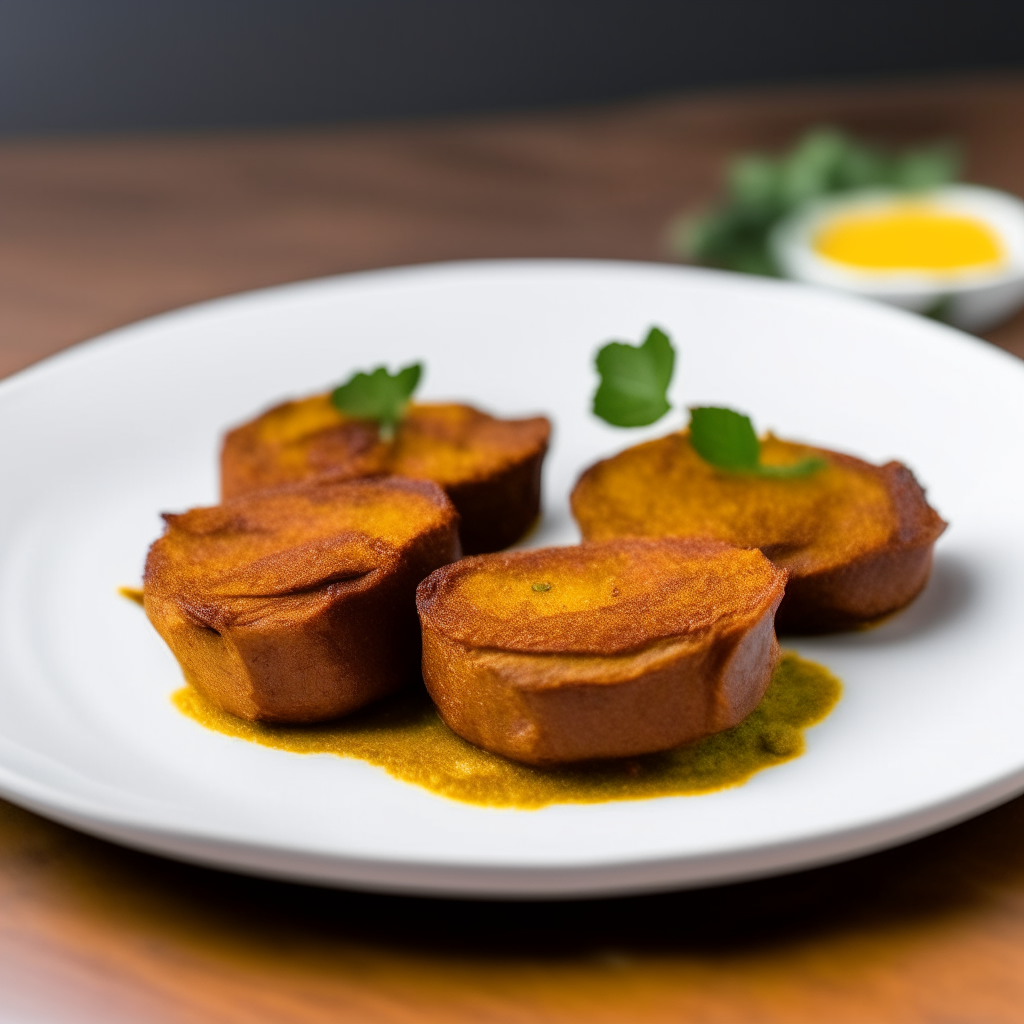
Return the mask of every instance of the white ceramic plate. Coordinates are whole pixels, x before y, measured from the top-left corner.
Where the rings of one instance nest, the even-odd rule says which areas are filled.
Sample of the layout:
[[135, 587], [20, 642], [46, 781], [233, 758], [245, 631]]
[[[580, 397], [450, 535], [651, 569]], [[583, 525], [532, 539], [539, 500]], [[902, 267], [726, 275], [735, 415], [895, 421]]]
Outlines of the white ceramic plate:
[[[566, 896], [705, 884], [823, 863], [906, 840], [968, 816], [1024, 790], [1024, 681], [1020, 636], [1024, 616], [1024, 483], [1024, 364], [974, 339], [907, 313], [798, 286], [667, 266], [594, 262], [527, 261], [445, 265], [372, 273], [279, 288], [206, 304], [124, 328], [0, 384], [3, 498], [0, 502], [0, 793], [19, 804], [97, 835], [170, 856], [267, 875], [394, 891], [500, 896]], [[718, 402], [752, 412], [757, 425], [878, 460], [898, 456], [914, 468], [951, 527], [939, 544], [933, 582], [912, 608], [875, 631], [798, 642], [799, 651], [828, 665], [846, 682], [846, 695], [830, 717], [809, 732], [806, 756], [759, 774], [740, 788], [710, 795], [518, 811], [483, 809], [439, 798], [361, 762], [271, 750], [207, 731], [177, 713], [168, 697], [182, 683], [174, 660], [137, 608], [114, 594], [117, 585], [138, 581], [147, 544], [161, 531], [157, 513], [215, 501], [215, 457], [222, 430], [283, 396], [316, 391], [365, 366], [426, 359], [425, 398], [466, 398], [505, 415], [548, 411], [557, 425], [546, 471], [545, 520], [535, 544], [574, 542], [566, 498], [579, 470], [595, 459], [681, 424], [681, 412], [645, 431], [615, 431], [589, 415], [593, 352], [608, 339], [638, 340], [652, 323], [670, 331], [679, 353], [673, 397], [678, 406]]]

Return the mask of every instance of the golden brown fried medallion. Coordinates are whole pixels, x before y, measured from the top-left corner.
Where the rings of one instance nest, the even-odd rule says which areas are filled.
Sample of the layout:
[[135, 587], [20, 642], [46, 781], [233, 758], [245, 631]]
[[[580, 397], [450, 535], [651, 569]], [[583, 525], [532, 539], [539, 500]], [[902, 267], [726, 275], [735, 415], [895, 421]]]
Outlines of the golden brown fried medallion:
[[691, 445], [686, 430], [626, 450], [585, 470], [572, 492], [572, 511], [586, 540], [628, 536], [710, 536], [743, 547], [758, 548], [776, 565], [789, 571], [786, 594], [776, 618], [780, 632], [816, 632], [853, 628], [901, 609], [922, 590], [931, 571], [933, 544], [947, 525], [928, 504], [911, 471], [896, 461], [878, 467], [847, 455], [767, 437], [761, 444], [761, 458], [766, 465], [788, 465], [812, 455], [826, 460], [824, 468], [800, 478], [779, 479], [719, 469], [702, 460]]
[[421, 583], [416, 596], [423, 633], [423, 672], [426, 685], [445, 722], [462, 737], [479, 746], [518, 761], [542, 766], [590, 759], [628, 756], [668, 749], [737, 724], [757, 706], [769, 682], [779, 652], [772, 623], [787, 577], [756, 550], [741, 550], [710, 539], [629, 539], [467, 558], [438, 570]]
[[460, 556], [457, 512], [434, 483], [394, 477], [323, 484], [295, 485], [165, 517], [168, 529], [150, 548], [144, 576], [144, 606], [149, 619], [177, 657], [187, 680], [220, 707], [242, 718], [284, 723], [316, 722], [344, 715], [419, 678], [420, 638], [415, 606], [415, 586], [432, 571]]
[[550, 422], [544, 417], [516, 420], [497, 419], [469, 406], [454, 404], [412, 404], [391, 441], [380, 440], [376, 423], [344, 415], [333, 406], [330, 393], [281, 404], [226, 434], [221, 457], [221, 497], [229, 498], [285, 483], [319, 478], [339, 479], [388, 474], [435, 481], [445, 490], [461, 516], [461, 538], [466, 553], [493, 551], [514, 543], [532, 526], [540, 511], [541, 467], [549, 440]]

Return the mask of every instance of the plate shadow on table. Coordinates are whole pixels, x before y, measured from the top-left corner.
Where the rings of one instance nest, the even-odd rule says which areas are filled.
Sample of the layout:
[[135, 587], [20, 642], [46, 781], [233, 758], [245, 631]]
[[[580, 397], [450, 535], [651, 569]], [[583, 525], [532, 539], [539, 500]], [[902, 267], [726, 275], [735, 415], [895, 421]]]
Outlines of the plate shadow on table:
[[966, 823], [902, 847], [841, 864], [768, 879], [695, 890], [601, 899], [561, 901], [479, 901], [379, 895], [264, 880], [183, 864], [126, 849], [82, 835], [0, 801], [0, 890], [48, 890], [64, 907], [95, 930], [123, 929], [175, 938], [175, 942], [257, 957], [280, 949], [322, 951], [356, 945], [427, 957], [479, 961], [511, 958], [548, 964], [610, 953], [633, 958], [679, 954], [713, 959], [774, 949], [787, 944], [824, 941], [841, 932], [928, 926], [950, 917], [981, 912], [1024, 884], [1024, 797]]

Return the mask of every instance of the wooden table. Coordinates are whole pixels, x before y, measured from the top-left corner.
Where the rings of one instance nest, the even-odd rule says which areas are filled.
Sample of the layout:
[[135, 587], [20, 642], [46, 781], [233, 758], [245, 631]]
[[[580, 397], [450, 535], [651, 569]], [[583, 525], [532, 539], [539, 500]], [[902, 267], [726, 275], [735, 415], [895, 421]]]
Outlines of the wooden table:
[[[1024, 797], [937, 836], [851, 863], [745, 885], [624, 900], [545, 904], [466, 903], [364, 895], [267, 882], [186, 866], [107, 845], [0, 802], [0, 1020], [128, 1022], [642, 1022], [1004, 1022], [1024, 1020]], [[970, 179], [1024, 193], [1024, 76], [849, 89], [805, 89], [652, 101], [609, 108], [435, 123], [168, 137], [7, 142], [0, 146], [0, 373], [10, 372], [87, 336], [142, 316], [223, 293], [341, 271], [435, 259], [537, 255], [663, 259], [666, 220], [713, 197], [724, 161], [735, 149], [781, 146], [808, 125], [831, 121], [896, 143], [952, 135], [967, 147]], [[991, 340], [1024, 356], [1024, 315], [994, 332]]]

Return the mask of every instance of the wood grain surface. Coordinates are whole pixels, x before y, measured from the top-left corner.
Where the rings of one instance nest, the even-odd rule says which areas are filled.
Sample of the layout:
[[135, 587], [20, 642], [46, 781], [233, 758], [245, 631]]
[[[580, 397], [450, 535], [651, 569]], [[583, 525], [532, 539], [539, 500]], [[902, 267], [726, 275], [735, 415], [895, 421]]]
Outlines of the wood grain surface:
[[[561, 903], [479, 903], [375, 896], [256, 880], [174, 863], [105, 844], [0, 802], [0, 1021], [38, 1022], [460, 1022], [919, 1022], [1024, 1022], [1024, 798], [933, 837], [851, 863], [743, 885], [631, 899]], [[5, 374], [83, 338], [142, 316], [229, 292], [342, 271], [437, 259], [536, 255], [663, 259], [666, 222], [713, 199], [725, 159], [739, 149], [780, 147], [810, 124], [834, 123], [895, 143], [951, 136], [966, 147], [969, 179], [1024, 193], [1024, 76], [847, 88], [780, 90], [648, 101], [615, 107], [474, 120], [258, 133], [9, 142], [0, 144], [0, 369]], [[1024, 356], [1024, 315], [992, 334], [990, 340]]]

